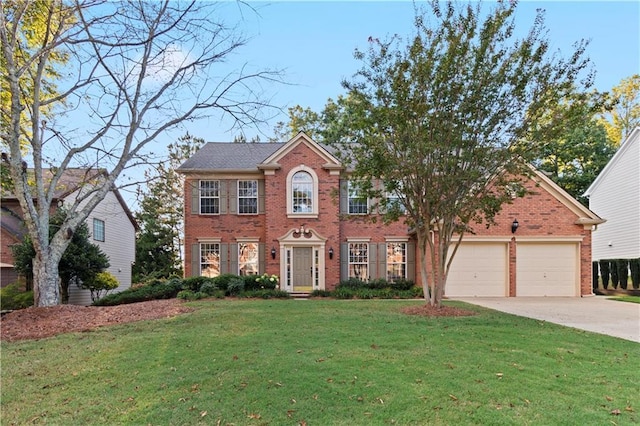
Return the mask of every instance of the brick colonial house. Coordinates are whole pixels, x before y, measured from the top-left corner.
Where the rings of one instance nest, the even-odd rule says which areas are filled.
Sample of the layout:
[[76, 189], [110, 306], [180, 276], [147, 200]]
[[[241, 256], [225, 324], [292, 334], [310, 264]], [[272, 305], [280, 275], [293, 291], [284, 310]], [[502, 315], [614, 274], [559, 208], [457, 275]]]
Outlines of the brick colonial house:
[[[285, 143], [208, 143], [177, 169], [185, 176], [185, 276], [215, 276], [222, 273], [247, 274], [277, 274], [280, 278], [280, 288], [290, 292], [307, 292], [317, 289], [331, 290], [342, 280], [352, 277], [367, 279], [383, 278], [392, 280], [403, 278], [420, 282], [419, 265], [414, 238], [402, 220], [386, 226], [367, 217], [369, 204], [349, 190], [348, 173], [328, 148], [301, 133]], [[454, 260], [445, 292], [447, 296], [591, 296], [591, 233], [603, 220], [575, 200], [541, 173], [536, 173], [527, 185], [535, 193], [503, 207], [493, 227], [477, 226], [475, 234], [466, 236]]]

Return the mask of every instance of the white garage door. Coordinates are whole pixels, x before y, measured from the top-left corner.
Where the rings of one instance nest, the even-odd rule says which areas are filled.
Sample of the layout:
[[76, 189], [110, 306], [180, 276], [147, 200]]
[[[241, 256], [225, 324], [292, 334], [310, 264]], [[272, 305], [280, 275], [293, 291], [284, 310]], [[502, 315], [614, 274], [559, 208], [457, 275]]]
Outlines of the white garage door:
[[453, 260], [445, 289], [446, 296], [451, 297], [502, 297], [508, 295], [508, 283], [507, 266], [508, 252], [506, 243], [467, 243], [461, 244]]
[[516, 250], [517, 254], [516, 281], [516, 296], [577, 296], [578, 284], [577, 280], [578, 274], [577, 261], [578, 245], [574, 243], [518, 243]]

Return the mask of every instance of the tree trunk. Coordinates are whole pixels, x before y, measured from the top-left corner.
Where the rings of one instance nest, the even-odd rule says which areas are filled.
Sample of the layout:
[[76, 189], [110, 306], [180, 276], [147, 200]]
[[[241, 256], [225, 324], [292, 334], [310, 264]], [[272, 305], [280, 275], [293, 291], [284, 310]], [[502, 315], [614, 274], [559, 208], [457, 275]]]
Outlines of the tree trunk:
[[38, 307], [46, 307], [59, 305], [61, 300], [58, 271], [58, 262], [53, 260], [50, 255], [45, 255], [43, 260], [42, 254], [37, 254], [34, 260], [33, 270], [34, 280], [34, 304]]

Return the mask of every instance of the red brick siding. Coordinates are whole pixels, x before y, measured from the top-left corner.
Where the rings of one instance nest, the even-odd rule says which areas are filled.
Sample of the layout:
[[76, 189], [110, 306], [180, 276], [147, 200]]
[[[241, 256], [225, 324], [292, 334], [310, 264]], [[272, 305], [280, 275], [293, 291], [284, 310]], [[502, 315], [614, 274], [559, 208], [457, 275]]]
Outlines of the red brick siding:
[[[401, 221], [385, 226], [380, 220], [372, 222], [370, 217], [352, 216], [341, 217], [339, 206], [339, 177], [322, 168], [327, 161], [302, 142], [278, 161], [281, 166], [274, 174], [261, 176], [265, 181], [265, 214], [250, 216], [240, 216], [233, 214], [211, 215], [193, 215], [191, 211], [191, 178], [185, 184], [185, 275], [191, 275], [191, 244], [196, 243], [198, 238], [207, 237], [221, 238], [222, 243], [233, 243], [237, 237], [259, 237], [260, 242], [265, 243], [266, 255], [266, 273], [279, 275], [280, 253], [278, 239], [291, 229], [303, 225], [307, 229], [311, 229], [327, 239], [325, 254], [325, 284], [327, 289], [331, 289], [340, 281], [340, 244], [346, 242], [348, 238], [369, 238], [372, 243], [385, 242], [385, 237], [407, 236], [407, 225]], [[519, 237], [581, 237], [580, 254], [581, 294], [591, 294], [591, 231], [575, 223], [577, 216], [551, 194], [530, 180], [526, 184], [533, 193], [523, 198], [514, 199], [513, 203], [504, 205], [495, 218], [495, 224], [474, 224], [475, 237], [507, 237], [511, 239], [509, 246], [509, 281], [510, 295], [515, 295], [516, 247]], [[288, 218], [286, 209], [287, 201], [287, 176], [291, 170], [303, 165], [314, 170], [318, 179], [318, 198], [319, 212], [317, 218]], [[419, 248], [416, 248], [416, 284], [421, 284]], [[515, 234], [511, 234], [511, 225], [514, 219], [518, 220], [520, 226]], [[272, 259], [270, 253], [272, 247], [276, 249], [276, 259]], [[334, 259], [329, 259], [329, 247], [334, 249]]]

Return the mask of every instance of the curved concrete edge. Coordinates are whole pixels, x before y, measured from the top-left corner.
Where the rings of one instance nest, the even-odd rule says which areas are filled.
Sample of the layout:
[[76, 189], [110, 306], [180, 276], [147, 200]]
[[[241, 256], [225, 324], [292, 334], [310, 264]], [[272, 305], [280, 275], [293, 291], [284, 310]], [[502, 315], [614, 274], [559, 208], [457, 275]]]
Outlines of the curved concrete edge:
[[511, 314], [541, 320], [574, 328], [620, 338], [640, 343], [640, 304], [611, 300], [606, 296], [589, 296], [587, 297], [533, 297], [493, 298], [475, 297], [453, 298], [449, 300], [457, 300]]

